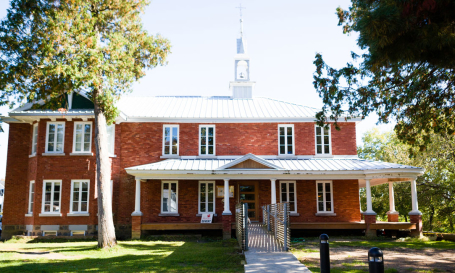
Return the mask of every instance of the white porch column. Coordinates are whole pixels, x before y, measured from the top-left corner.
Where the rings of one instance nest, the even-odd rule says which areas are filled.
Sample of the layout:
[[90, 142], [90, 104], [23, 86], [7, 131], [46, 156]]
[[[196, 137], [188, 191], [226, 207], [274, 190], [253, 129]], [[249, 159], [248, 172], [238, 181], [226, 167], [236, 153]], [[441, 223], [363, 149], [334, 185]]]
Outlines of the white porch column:
[[388, 214], [397, 214], [396, 210], [395, 209], [394, 195], [393, 182], [389, 182], [389, 210]]
[[412, 211], [408, 213], [410, 214], [408, 215], [420, 215], [422, 214], [418, 209], [417, 189], [416, 188], [416, 180], [414, 179], [415, 180], [411, 180], [411, 188], [412, 206]]
[[367, 210], [363, 213], [366, 215], [376, 215], [372, 208], [372, 200], [371, 193], [370, 180], [368, 179], [366, 179], [366, 186], [367, 204]]
[[270, 179], [271, 181], [271, 204], [276, 204], [276, 179]]
[[360, 191], [360, 187], [359, 189], [359, 193], [358, 191], [359, 195], [359, 203], [360, 213], [363, 213], [362, 208], [361, 198]]
[[132, 214], [132, 216], [142, 216], [142, 212], [140, 210], [140, 195], [141, 179], [136, 179], [136, 183], [135, 200], [135, 210]]
[[224, 208], [223, 215], [230, 215], [232, 214], [230, 210], [229, 197], [229, 179], [224, 179]]

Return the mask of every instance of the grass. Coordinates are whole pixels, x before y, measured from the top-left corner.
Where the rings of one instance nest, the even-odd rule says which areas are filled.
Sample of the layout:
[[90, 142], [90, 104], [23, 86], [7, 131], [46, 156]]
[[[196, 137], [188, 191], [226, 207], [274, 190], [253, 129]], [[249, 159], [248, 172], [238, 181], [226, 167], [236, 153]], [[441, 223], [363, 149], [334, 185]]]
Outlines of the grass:
[[[107, 250], [96, 249], [97, 243], [93, 241], [75, 242], [58, 242], [48, 243], [44, 242], [34, 243], [19, 241], [8, 241], [0, 244], [0, 272], [77, 272], [81, 271], [114, 272], [204, 272], [243, 272], [243, 266], [240, 262], [245, 258], [238, 254], [236, 240], [229, 241], [214, 241], [201, 243], [196, 241], [131, 241], [119, 242], [118, 246]], [[17, 252], [43, 252], [47, 251], [64, 255], [63, 259], [55, 260], [41, 258], [23, 259]]]

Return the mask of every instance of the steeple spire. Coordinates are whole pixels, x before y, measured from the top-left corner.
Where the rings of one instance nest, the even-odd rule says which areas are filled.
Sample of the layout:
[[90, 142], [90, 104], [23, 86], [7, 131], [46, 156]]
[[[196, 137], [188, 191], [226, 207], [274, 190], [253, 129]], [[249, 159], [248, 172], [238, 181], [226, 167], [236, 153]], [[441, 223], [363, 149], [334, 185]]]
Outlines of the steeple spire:
[[246, 41], [244, 37], [242, 9], [246, 9], [243, 6], [242, 8], [241, 3], [238, 8], [240, 12], [240, 36], [237, 40], [237, 53], [235, 57], [235, 80], [230, 83], [230, 89], [232, 93], [232, 98], [241, 98], [243, 99], [252, 98], [252, 94], [255, 82], [250, 81], [250, 59], [247, 54], [246, 45]]

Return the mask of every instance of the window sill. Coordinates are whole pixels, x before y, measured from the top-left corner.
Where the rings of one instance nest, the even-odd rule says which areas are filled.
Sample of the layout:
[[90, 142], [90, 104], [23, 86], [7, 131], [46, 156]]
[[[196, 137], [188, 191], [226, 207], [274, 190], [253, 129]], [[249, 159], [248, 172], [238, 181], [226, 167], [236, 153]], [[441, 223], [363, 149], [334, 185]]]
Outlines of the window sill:
[[70, 153], [70, 156], [93, 156], [93, 153], [84, 153], [72, 152], [74, 153]]
[[317, 154], [313, 157], [318, 158], [332, 158], [335, 157], [331, 154]]
[[324, 212], [319, 212], [314, 215], [316, 216], [336, 216], [336, 213]]
[[293, 216], [300, 216], [300, 214], [295, 212], [290, 212], [290, 214], [288, 214], [292, 217]]
[[62, 217], [62, 214], [60, 213], [40, 213], [39, 216], [42, 217]]
[[110, 154], [109, 157], [114, 158], [116, 158], [118, 156]]
[[[202, 217], [202, 215], [203, 214], [199, 213], [195, 215], [198, 217]], [[217, 214], [213, 214], [214, 218], [215, 217], [219, 216]]]
[[161, 213], [157, 216], [162, 216], [166, 217], [168, 216], [177, 217], [181, 215], [178, 213]]
[[292, 154], [293, 155], [278, 155], [277, 158], [293, 159], [297, 159], [297, 156]]
[[29, 155], [29, 158], [35, 157], [36, 155], [36, 153], [34, 154]]
[[199, 158], [211, 158], [215, 159], [218, 157], [215, 155], [200, 155], [196, 157]]
[[163, 159], [169, 158], [172, 159], [178, 159], [181, 157], [178, 155], [163, 155], [159, 157]]
[[90, 216], [90, 214], [88, 213], [67, 213], [67, 216]]
[[42, 156], [65, 156], [65, 153], [42, 153]]
[[26, 216], [24, 217], [33, 217], [33, 213], [28, 213], [24, 215]]

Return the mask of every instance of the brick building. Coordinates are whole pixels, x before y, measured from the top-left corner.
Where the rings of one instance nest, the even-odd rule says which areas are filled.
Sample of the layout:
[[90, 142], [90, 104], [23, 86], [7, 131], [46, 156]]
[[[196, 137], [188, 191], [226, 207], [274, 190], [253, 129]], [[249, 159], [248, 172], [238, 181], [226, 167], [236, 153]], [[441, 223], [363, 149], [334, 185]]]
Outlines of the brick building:
[[[376, 229], [411, 229], [416, 236], [422, 232], [421, 215], [418, 209], [415, 178], [424, 171], [416, 167], [358, 159], [356, 149], [356, 125], [361, 119], [351, 119], [340, 123], [341, 130], [335, 130], [332, 125], [322, 129], [315, 124], [316, 109], [273, 99], [253, 97], [254, 82], [250, 81], [250, 60], [247, 54], [244, 39], [242, 34], [237, 41], [237, 54], [235, 58], [235, 80], [230, 83], [231, 96], [217, 97], [124, 97], [117, 103], [121, 113], [109, 128], [109, 149], [112, 165], [112, 207], [117, 236], [121, 238], [138, 237], [147, 230], [176, 230], [219, 229], [227, 238], [231, 235], [235, 203], [249, 203], [248, 215], [252, 221], [262, 221], [261, 206], [278, 202], [290, 202], [292, 229], [365, 229], [369, 235]], [[32, 103], [16, 109], [1, 119], [10, 124], [6, 176], [3, 229], [2, 238], [8, 238], [15, 234], [54, 235], [96, 234], [98, 221], [93, 128], [94, 124], [93, 105], [83, 93], [74, 92], [64, 97], [68, 111], [64, 114], [46, 108], [44, 102], [35, 102], [41, 105], [40, 109], [31, 109]], [[411, 223], [398, 223], [398, 213], [394, 210], [393, 183], [412, 182], [412, 200]], [[371, 204], [370, 187], [389, 182], [390, 194], [389, 223], [378, 223]], [[367, 188], [367, 211], [361, 212], [358, 191], [362, 186]], [[202, 213], [214, 213], [213, 224], [200, 224]]]

